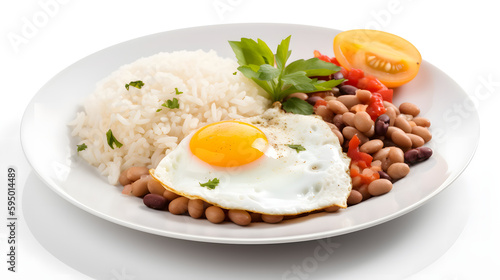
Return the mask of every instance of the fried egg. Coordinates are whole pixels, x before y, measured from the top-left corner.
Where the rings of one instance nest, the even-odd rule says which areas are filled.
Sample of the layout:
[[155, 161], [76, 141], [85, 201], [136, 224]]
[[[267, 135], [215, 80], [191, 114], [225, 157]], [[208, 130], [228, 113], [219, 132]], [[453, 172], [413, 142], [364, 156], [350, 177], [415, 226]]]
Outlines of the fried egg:
[[337, 137], [333, 133], [328, 125], [320, 117], [286, 113], [278, 108], [271, 108], [261, 115], [248, 118], [213, 123], [203, 127], [184, 138], [175, 149], [168, 154], [151, 173], [165, 188], [180, 195], [193, 199], [198, 198], [217, 206], [227, 209], [238, 209], [273, 215], [291, 215], [314, 211], [335, 205], [345, 208], [347, 199], [351, 189], [351, 179], [349, 173], [350, 160], [342, 150]]

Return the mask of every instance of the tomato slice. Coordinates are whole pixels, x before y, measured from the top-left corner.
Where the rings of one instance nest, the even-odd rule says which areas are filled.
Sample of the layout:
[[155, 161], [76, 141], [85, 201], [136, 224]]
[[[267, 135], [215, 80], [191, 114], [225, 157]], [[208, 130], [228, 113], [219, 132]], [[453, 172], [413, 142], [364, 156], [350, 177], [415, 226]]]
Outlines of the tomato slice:
[[422, 60], [420, 53], [411, 43], [400, 37], [390, 33], [374, 30], [359, 29], [341, 32], [334, 37], [333, 48], [336, 58], [340, 64], [348, 70], [355, 68], [363, 70], [366, 75], [373, 75], [386, 86], [391, 88], [400, 86], [412, 80], [418, 73]]

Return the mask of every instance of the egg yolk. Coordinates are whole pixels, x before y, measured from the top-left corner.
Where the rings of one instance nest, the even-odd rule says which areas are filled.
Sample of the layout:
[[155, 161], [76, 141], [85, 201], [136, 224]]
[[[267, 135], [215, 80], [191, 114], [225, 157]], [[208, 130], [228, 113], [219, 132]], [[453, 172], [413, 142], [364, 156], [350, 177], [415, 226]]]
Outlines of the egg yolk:
[[195, 133], [190, 141], [190, 150], [194, 155], [203, 161], [211, 165], [223, 167], [232, 167], [244, 165], [254, 161], [261, 157], [267, 146], [268, 142], [267, 138], [263, 132], [253, 125], [237, 121], [223, 121], [208, 125], [200, 129]]

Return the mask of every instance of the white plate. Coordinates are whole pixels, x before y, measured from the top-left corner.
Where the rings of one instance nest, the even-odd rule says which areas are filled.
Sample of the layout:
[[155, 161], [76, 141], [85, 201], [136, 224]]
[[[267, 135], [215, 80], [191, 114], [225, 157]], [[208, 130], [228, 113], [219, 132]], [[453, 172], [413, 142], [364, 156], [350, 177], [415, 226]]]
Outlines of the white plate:
[[[67, 124], [81, 108], [82, 101], [94, 90], [95, 84], [122, 65], [162, 51], [209, 49], [215, 49], [221, 56], [234, 57], [227, 40], [238, 40], [243, 37], [264, 39], [272, 49], [284, 38], [291, 34], [292, 60], [312, 57], [315, 49], [327, 54], [332, 55], [332, 41], [338, 30], [308, 26], [283, 24], [234, 24], [191, 28], [160, 33], [136, 39], [107, 48], [78, 61], [55, 76], [37, 93], [28, 106], [23, 117], [21, 129], [21, 140], [26, 157], [36, 172], [51, 189], [75, 205], [95, 215], [115, 223], [142, 231], [175, 238], [216, 243], [257, 244], [295, 242], [334, 236], [359, 230], [391, 220], [417, 208], [451, 184], [467, 166], [475, 151], [479, 136], [479, 118], [474, 106], [466, 94], [451, 78], [424, 60], [416, 79], [396, 91], [395, 104], [407, 101], [417, 104], [421, 109], [421, 114], [432, 121], [433, 140], [428, 144], [434, 151], [432, 159], [411, 168], [410, 175], [396, 183], [390, 193], [369, 200], [336, 213], [319, 213], [273, 225], [258, 222], [245, 228], [229, 223], [215, 225], [205, 220], [196, 220], [186, 216], [176, 216], [166, 212], [147, 209], [139, 198], [122, 195], [119, 187], [109, 185], [105, 179], [76, 155], [76, 140], [71, 138]], [[455, 111], [457, 106], [465, 107], [466, 113]]]

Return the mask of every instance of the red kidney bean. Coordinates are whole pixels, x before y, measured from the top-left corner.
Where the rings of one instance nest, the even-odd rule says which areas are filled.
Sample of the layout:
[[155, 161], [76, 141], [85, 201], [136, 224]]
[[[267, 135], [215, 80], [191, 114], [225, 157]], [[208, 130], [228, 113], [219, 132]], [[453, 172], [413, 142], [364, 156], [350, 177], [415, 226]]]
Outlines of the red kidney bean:
[[406, 151], [404, 155], [405, 161], [408, 164], [416, 164], [416, 163], [424, 161], [431, 157], [433, 152], [431, 148], [427, 147], [420, 147]]
[[318, 100], [323, 100], [323, 98], [318, 96], [312, 96], [306, 99], [306, 101], [312, 105], [314, 106]]
[[343, 116], [342, 114], [338, 114], [334, 116], [332, 121], [334, 125], [338, 128], [339, 131], [343, 131], [342, 130], [345, 126], [344, 122], [343, 121]]
[[386, 179], [392, 182], [392, 179], [386, 172], [382, 171], [378, 171], [379, 175], [381, 179]]
[[388, 126], [389, 128], [390, 119], [388, 115], [387, 114], [383, 114], [378, 117], [377, 118], [374, 125], [374, 129], [375, 135], [380, 136], [385, 136], [387, 132]]
[[160, 210], [165, 209], [166, 206], [168, 202], [162, 195], [155, 194], [151, 194], [151, 193], [144, 196], [143, 201], [144, 204], [148, 207], [153, 209]]
[[341, 95], [355, 95], [356, 93], [357, 88], [353, 86], [349, 85], [341, 85], [343, 86], [339, 86], [339, 90]]

